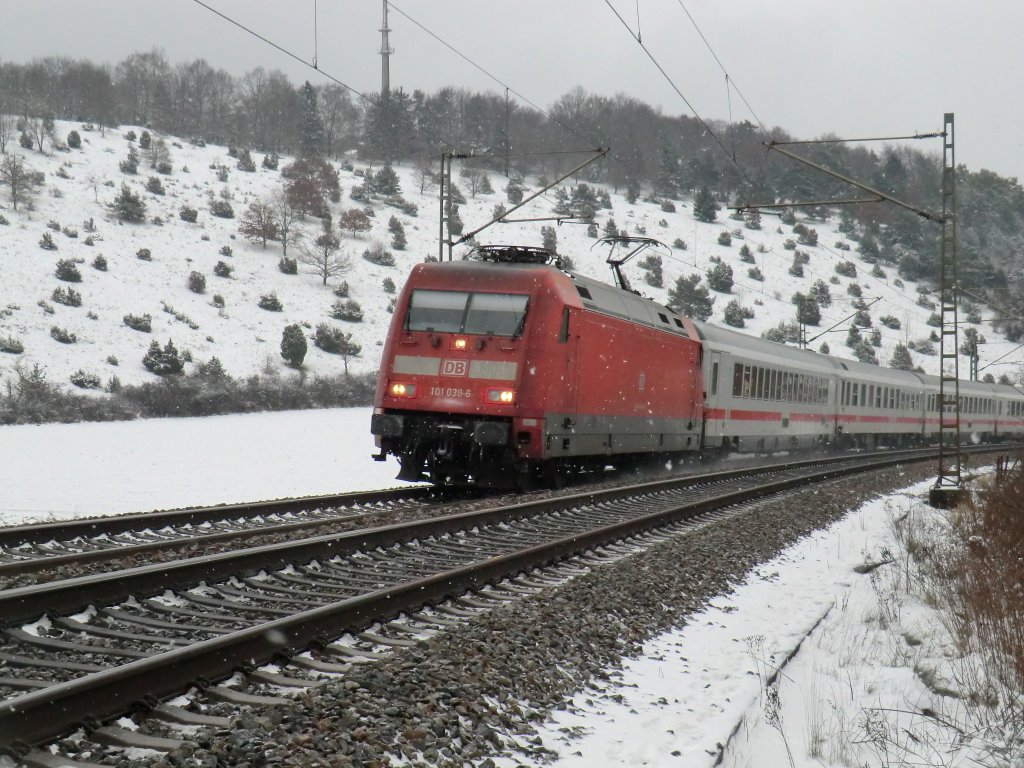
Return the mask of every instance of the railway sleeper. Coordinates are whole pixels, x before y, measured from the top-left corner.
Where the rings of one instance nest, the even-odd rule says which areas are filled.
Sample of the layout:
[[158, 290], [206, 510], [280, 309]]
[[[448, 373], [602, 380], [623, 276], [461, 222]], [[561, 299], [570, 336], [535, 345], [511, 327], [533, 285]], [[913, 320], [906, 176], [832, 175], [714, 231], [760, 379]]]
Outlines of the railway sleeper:
[[185, 740], [150, 735], [118, 726], [105, 726], [92, 731], [89, 735], [92, 740], [100, 744], [127, 748], [146, 749], [162, 752], [169, 752], [184, 745]]

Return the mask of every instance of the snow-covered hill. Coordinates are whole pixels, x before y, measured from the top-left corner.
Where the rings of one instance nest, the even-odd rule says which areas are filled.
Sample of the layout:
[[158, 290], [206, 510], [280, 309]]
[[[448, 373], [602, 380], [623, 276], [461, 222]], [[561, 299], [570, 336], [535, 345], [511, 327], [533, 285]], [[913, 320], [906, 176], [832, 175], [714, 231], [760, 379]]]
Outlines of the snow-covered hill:
[[[195, 146], [168, 136], [174, 173], [160, 176], [166, 194], [146, 192], [147, 177], [157, 174], [143, 162], [134, 177], [118, 170], [131, 144], [124, 135], [138, 127], [100, 133], [72, 123], [57, 123], [60, 144], [72, 128], [82, 135], [82, 149], [46, 154], [18, 149], [29, 166], [45, 175], [45, 184], [31, 206], [13, 210], [5, 194], [0, 201], [0, 212], [8, 224], [0, 226], [0, 342], [11, 337], [24, 345], [23, 354], [0, 353], [0, 380], [11, 378], [14, 365], [43, 364], [49, 381], [71, 387], [70, 376], [80, 370], [106, 381], [115, 374], [124, 384], [155, 380], [141, 361], [153, 339], [190, 353], [192, 367], [216, 356], [231, 375], [243, 376], [270, 369], [287, 371], [279, 352], [282, 330], [287, 324], [302, 323], [309, 336], [322, 321], [352, 333], [363, 353], [349, 365], [353, 371], [376, 371], [390, 315], [385, 277], [400, 285], [413, 264], [437, 253], [437, 189], [420, 193], [412, 167], [398, 167], [403, 197], [420, 208], [416, 217], [376, 202], [372, 230], [358, 237], [342, 236], [342, 251], [350, 257], [351, 271], [325, 286], [311, 268], [300, 264], [298, 276], [279, 271], [280, 243], [265, 248], [249, 243], [238, 233], [239, 217], [250, 202], [281, 189], [281, 173], [261, 167], [258, 153], [255, 173], [240, 172], [224, 146]], [[896, 343], [927, 338], [932, 328], [925, 324], [932, 310], [919, 306], [915, 283], [897, 284], [891, 266], [881, 278], [856, 256], [857, 243], [837, 231], [838, 219], [799, 222], [817, 230], [818, 246], [797, 245], [808, 257], [802, 278], [789, 274], [795, 252], [785, 244], [798, 236], [777, 217], [764, 215], [761, 230], [751, 230], [721, 210], [715, 223], [696, 222], [688, 199], [668, 213], [660, 204], [638, 200], [634, 205], [612, 192], [612, 210], [600, 209], [596, 223], [602, 229], [610, 216], [622, 230], [688, 246], [674, 249], [663, 260], [664, 288], [649, 287], [639, 266], [631, 262], [626, 273], [645, 294], [663, 303], [678, 276], [708, 272], [716, 258], [734, 269], [732, 295], [715, 294], [713, 322], [720, 322], [732, 297], [754, 313], [742, 330], [756, 335], [796, 316], [790, 298], [795, 291], [807, 292], [816, 280], [828, 282], [833, 301], [811, 336], [854, 312], [848, 284], [860, 283], [865, 301], [882, 297], [869, 311], [882, 336], [877, 358], [887, 364]], [[610, 280], [604, 253], [582, 225], [557, 226], [558, 250], [571, 258], [578, 272]], [[470, 197], [460, 212], [468, 231], [488, 220], [496, 203], [506, 203], [503, 178], [491, 175], [496, 192]], [[108, 208], [123, 183], [142, 195], [148, 207], [146, 224], [120, 223]], [[541, 222], [496, 225], [479, 236], [479, 241], [541, 245]], [[329, 319], [335, 287], [344, 278], [365, 315], [361, 324]], [[343, 360], [310, 344], [304, 369], [311, 374], [339, 374]], [[329, 204], [335, 222], [343, 209], [365, 207], [348, 197], [364, 166], [357, 162], [353, 170], [341, 170], [342, 201]], [[990, 341], [980, 349], [982, 365], [1012, 349], [989, 328], [977, 327]], [[395, 267], [376, 266], [360, 255], [377, 240], [395, 255]], [[845, 343], [847, 325], [811, 344], [816, 349], [826, 340], [833, 355], [854, 356]], [[550, 192], [515, 214], [518, 219], [550, 215], [555, 196]], [[59, 259], [78, 261], [81, 283], [62, 283], [54, 274]], [[388, 222], [393, 214], [403, 223], [408, 243], [405, 251], [392, 250]], [[236, 219], [217, 218], [210, 213], [210, 201], [229, 195]], [[52, 298], [57, 287], [72, 288], [81, 294], [81, 307], [64, 306]], [[126, 314], [152, 316], [152, 333], [131, 330], [122, 320]], [[256, 305], [262, 294], [277, 294], [284, 311], [270, 312]], [[206, 293], [193, 293], [186, 283], [193, 270], [206, 276]], [[937, 357], [915, 353], [912, 360], [930, 373], [937, 373]], [[836, 275], [835, 266], [847, 258], [858, 267], [854, 278]], [[62, 344], [50, 335], [55, 326], [76, 336], [76, 343]], [[299, 222], [308, 239], [320, 233], [319, 219]], [[195, 224], [181, 220], [178, 212], [185, 206], [199, 210]], [[886, 314], [900, 320], [899, 331], [880, 326], [878, 319]], [[213, 275], [218, 260], [234, 268], [228, 279]], [[39, 240], [48, 232], [58, 250], [43, 250]], [[747, 244], [755, 263], [743, 263], [739, 251]], [[108, 263], [106, 272], [91, 265], [101, 253]], [[758, 267], [764, 282], [748, 278], [748, 269]], [[227, 182], [218, 180], [218, 166], [229, 168]], [[729, 246], [719, 243], [723, 231], [732, 233]], [[151, 252], [151, 262], [137, 257], [143, 247]], [[993, 367], [997, 376], [1012, 369]], [[293, 158], [281, 157], [281, 168]], [[90, 219], [96, 231], [85, 231]]]

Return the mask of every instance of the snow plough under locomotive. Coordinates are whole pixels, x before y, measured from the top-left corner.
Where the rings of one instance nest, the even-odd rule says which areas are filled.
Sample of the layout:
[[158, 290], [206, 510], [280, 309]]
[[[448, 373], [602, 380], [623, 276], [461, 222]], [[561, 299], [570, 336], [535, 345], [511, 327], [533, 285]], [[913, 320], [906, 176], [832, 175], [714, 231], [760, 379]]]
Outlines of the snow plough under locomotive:
[[[399, 480], [521, 488], [536, 482], [558, 485], [570, 473], [706, 453], [772, 451], [843, 445], [901, 445], [927, 441], [938, 436], [938, 377], [886, 369], [798, 349], [695, 322], [622, 286], [616, 287], [562, 269], [557, 259], [542, 249], [517, 246], [483, 246], [467, 261], [417, 264], [399, 296], [384, 349], [371, 426], [382, 460], [393, 454], [400, 462]], [[1010, 386], [960, 381], [962, 430], [981, 440], [1024, 436], [1024, 394]]]

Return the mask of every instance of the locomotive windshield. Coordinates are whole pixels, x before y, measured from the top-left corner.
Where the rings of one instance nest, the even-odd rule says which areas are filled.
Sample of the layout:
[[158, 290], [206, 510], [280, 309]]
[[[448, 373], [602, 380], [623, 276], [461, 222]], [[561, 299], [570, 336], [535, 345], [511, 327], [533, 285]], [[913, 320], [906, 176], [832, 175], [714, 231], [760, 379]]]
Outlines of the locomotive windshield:
[[518, 294], [489, 293], [414, 289], [411, 297], [405, 323], [407, 330], [446, 333], [462, 333], [514, 337], [522, 333], [529, 296]]

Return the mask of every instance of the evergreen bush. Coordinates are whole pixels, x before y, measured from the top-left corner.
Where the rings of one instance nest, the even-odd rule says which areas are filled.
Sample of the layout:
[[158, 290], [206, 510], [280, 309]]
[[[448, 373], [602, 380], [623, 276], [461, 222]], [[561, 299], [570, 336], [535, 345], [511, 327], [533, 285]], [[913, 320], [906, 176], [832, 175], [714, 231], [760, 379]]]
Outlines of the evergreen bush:
[[123, 318], [124, 324], [133, 330], [141, 332], [150, 333], [152, 329], [151, 326], [152, 320], [151, 315], [145, 314], [141, 316], [137, 316], [132, 314], [126, 314]]
[[165, 195], [165, 189], [160, 178], [158, 177], [150, 176], [147, 181], [146, 188], [151, 194], [160, 195]]
[[72, 288], [56, 287], [52, 293], [51, 298], [54, 302], [67, 306], [73, 307], [77, 307], [81, 306], [82, 302], [81, 294]]
[[88, 373], [81, 369], [79, 369], [70, 376], [71, 383], [76, 386], [83, 389], [101, 389], [101, 380], [96, 374]]
[[365, 250], [362, 255], [364, 259], [376, 265], [389, 267], [395, 265], [395, 260], [393, 255], [385, 249], [382, 243], [378, 242], [373, 244], [370, 249]]
[[711, 290], [722, 293], [730, 293], [734, 282], [733, 277], [733, 271], [731, 267], [727, 265], [719, 263], [708, 273], [708, 284]]
[[233, 208], [228, 201], [220, 199], [216, 199], [210, 202], [210, 210], [211, 214], [219, 218], [232, 219], [234, 218]]
[[152, 261], [152, 257], [151, 250], [147, 248], [141, 248], [137, 251], [136, 255], [139, 260], [148, 261]]
[[149, 371], [159, 376], [178, 375], [184, 370], [184, 363], [171, 340], [169, 340], [162, 350], [158, 342], [153, 340], [142, 362], [144, 367]]
[[146, 205], [140, 196], [132, 192], [126, 184], [122, 183], [120, 192], [109, 207], [120, 220], [138, 223], [146, 220]]
[[282, 357], [291, 368], [300, 368], [307, 352], [307, 342], [301, 328], [297, 323], [284, 327], [280, 346]]
[[195, 271], [191, 271], [187, 281], [187, 285], [190, 291], [199, 294], [205, 293], [206, 287], [206, 278], [201, 272]]
[[68, 147], [72, 149], [81, 149], [81, 138], [79, 133], [75, 130], [71, 130], [68, 135], [66, 141]]
[[66, 282], [72, 282], [77, 283], [82, 281], [81, 274], [75, 262], [69, 259], [62, 259], [57, 262], [55, 270], [55, 276], [59, 279]]
[[289, 257], [281, 257], [278, 263], [279, 270], [284, 274], [291, 275], [296, 275], [298, 271], [297, 266], [297, 260]]
[[64, 344], [72, 344], [77, 342], [77, 336], [66, 329], [56, 326], [52, 326], [50, 330], [50, 336], [57, 341]]
[[195, 223], [197, 219], [198, 213], [197, 209], [186, 206], [183, 206], [179, 212], [179, 218], [184, 221], [191, 223]]
[[92, 266], [97, 270], [103, 272], [107, 272], [107, 260], [102, 254], [98, 254], [92, 262]]
[[58, 247], [49, 232], [44, 232], [39, 241], [39, 247], [45, 250], [54, 251], [58, 249]]
[[362, 322], [363, 318], [363, 312], [359, 303], [349, 298], [348, 300], [335, 302], [332, 306], [330, 314], [332, 318], [349, 322]]
[[260, 308], [268, 311], [279, 312], [283, 310], [283, 305], [280, 300], [274, 292], [261, 295], [257, 303]]
[[0, 353], [17, 354], [22, 354], [24, 351], [23, 343], [18, 339], [9, 335], [5, 338], [0, 336]]
[[224, 278], [230, 278], [233, 268], [222, 261], [218, 261], [214, 267], [213, 271], [216, 276]]

